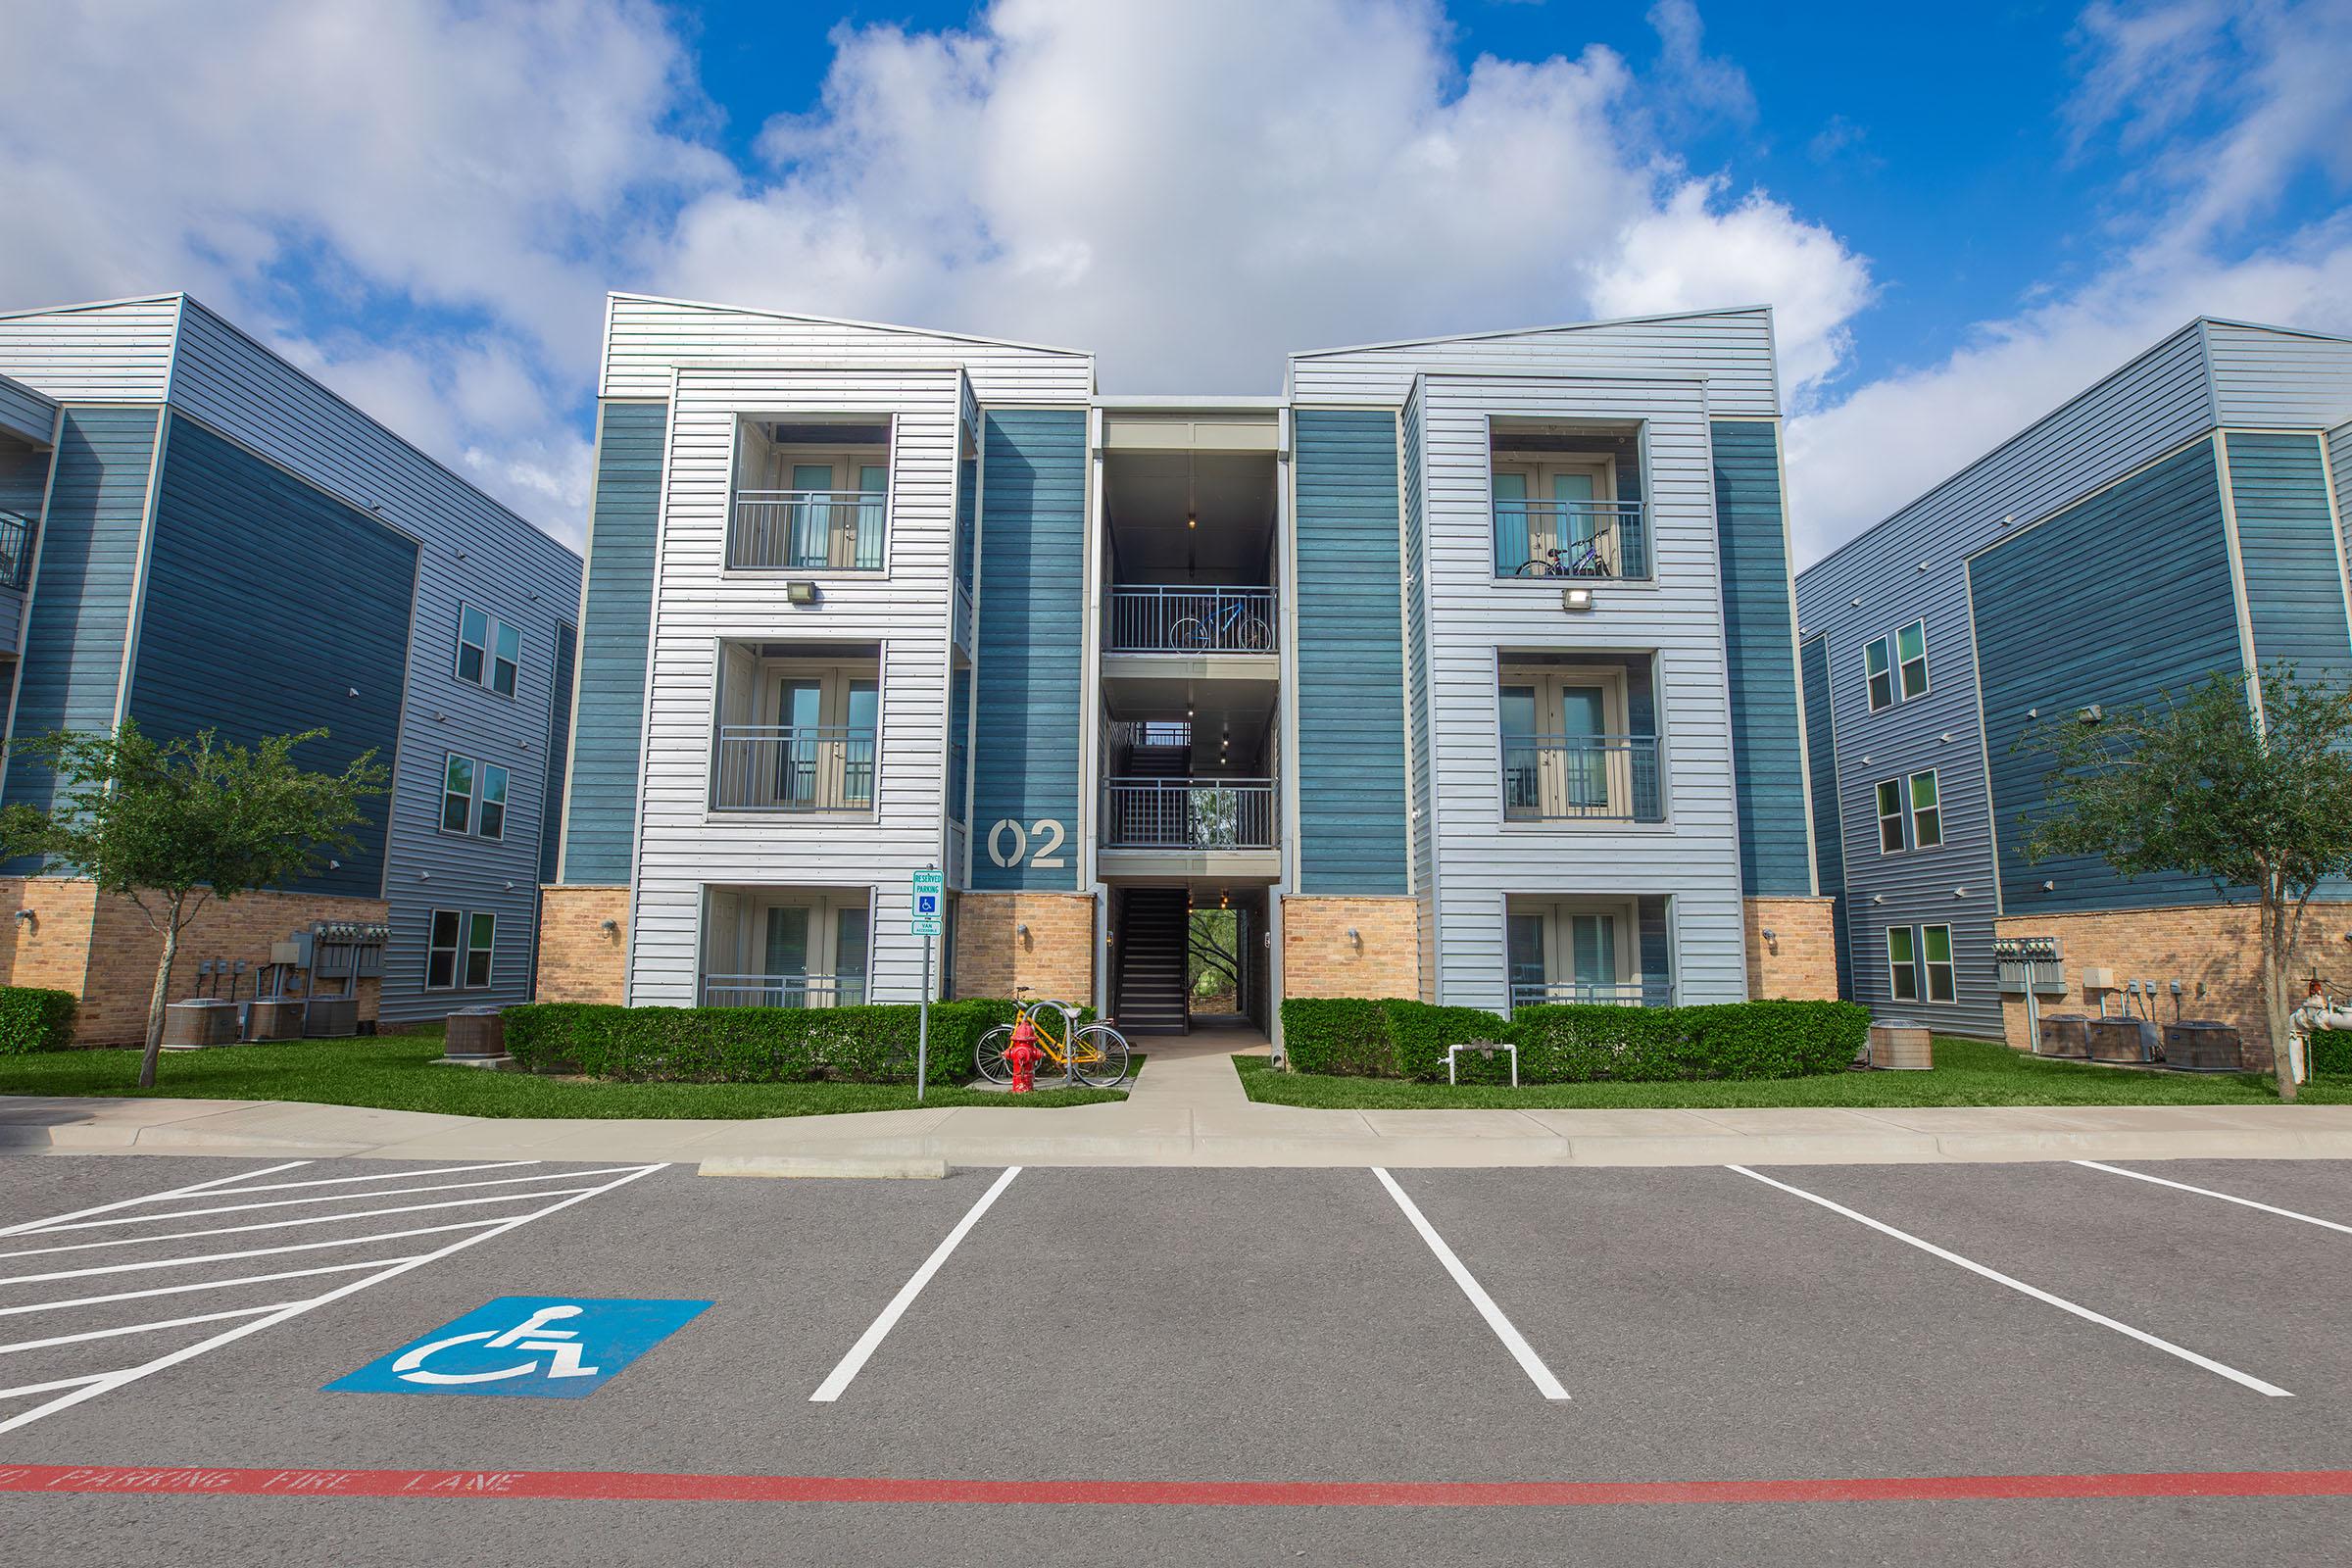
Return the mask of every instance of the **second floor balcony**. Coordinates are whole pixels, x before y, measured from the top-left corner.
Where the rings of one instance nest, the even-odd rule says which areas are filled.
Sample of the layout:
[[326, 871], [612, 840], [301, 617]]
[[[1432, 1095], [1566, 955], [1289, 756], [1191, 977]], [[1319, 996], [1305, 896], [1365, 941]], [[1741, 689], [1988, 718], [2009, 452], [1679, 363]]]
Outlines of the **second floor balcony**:
[[869, 813], [874, 809], [879, 760], [880, 681], [879, 647], [872, 644], [729, 642], [720, 646], [716, 698], [717, 718], [710, 768], [710, 808], [716, 812]]
[[1123, 585], [1112, 588], [1103, 646], [1111, 654], [1269, 654], [1277, 648], [1277, 601], [1275, 588], [1266, 586]]
[[1212, 852], [1235, 851], [1269, 851], [1277, 849], [1275, 781], [1269, 778], [1171, 778], [1134, 777], [1109, 779], [1105, 786], [1104, 848]]
[[715, 809], [827, 812], [865, 812], [873, 808], [877, 737], [872, 725], [721, 726], [718, 739], [712, 803]]
[[0, 588], [23, 588], [29, 575], [31, 549], [34, 530], [30, 519], [13, 511], [0, 510]]
[[1610, 820], [1648, 823], [1663, 821], [1657, 738], [1639, 735], [1505, 735], [1503, 742], [1504, 813], [1508, 821]]

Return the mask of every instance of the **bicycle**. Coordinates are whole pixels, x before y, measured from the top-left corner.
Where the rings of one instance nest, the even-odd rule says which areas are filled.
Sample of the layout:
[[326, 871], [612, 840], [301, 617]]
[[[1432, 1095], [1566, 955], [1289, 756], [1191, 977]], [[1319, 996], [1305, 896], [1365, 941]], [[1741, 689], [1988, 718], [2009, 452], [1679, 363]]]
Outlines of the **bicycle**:
[[[1041, 999], [1017, 1004], [1019, 1016], [1027, 1017], [1035, 1031], [1037, 1049], [1050, 1060], [1062, 1067], [1068, 1080], [1094, 1087], [1111, 1087], [1125, 1081], [1131, 1053], [1127, 1040], [1114, 1029], [1101, 1023], [1078, 1026], [1081, 1008], [1056, 1001]], [[1004, 1055], [1011, 1044], [1013, 1024], [1000, 1024], [983, 1036], [976, 1048], [976, 1066], [981, 1076], [993, 1084], [1010, 1084], [1013, 1074]]]
[[1530, 559], [1517, 568], [1515, 575], [1526, 576], [1592, 577], [1612, 575], [1600, 552], [1598, 535], [1591, 539], [1575, 542], [1569, 546], [1544, 551], [1540, 559]]
[[1202, 616], [1186, 617], [1171, 627], [1171, 640], [1178, 648], [1206, 650], [1233, 649], [1261, 652], [1268, 647], [1270, 632], [1263, 617], [1251, 612], [1252, 607], [1246, 601], [1237, 599], [1227, 607]]

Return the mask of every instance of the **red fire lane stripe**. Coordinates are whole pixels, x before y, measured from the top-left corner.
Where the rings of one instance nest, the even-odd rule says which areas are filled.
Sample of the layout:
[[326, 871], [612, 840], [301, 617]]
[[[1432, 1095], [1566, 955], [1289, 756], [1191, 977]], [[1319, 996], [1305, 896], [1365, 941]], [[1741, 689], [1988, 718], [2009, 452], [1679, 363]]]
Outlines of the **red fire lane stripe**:
[[1626, 1504], [1821, 1502], [2352, 1495], [2352, 1470], [1633, 1482], [1330, 1482], [1022, 1481], [712, 1475], [613, 1472], [0, 1466], [0, 1492], [216, 1495], [484, 1497], [558, 1500], [1174, 1505], [1191, 1506], [1582, 1506]]

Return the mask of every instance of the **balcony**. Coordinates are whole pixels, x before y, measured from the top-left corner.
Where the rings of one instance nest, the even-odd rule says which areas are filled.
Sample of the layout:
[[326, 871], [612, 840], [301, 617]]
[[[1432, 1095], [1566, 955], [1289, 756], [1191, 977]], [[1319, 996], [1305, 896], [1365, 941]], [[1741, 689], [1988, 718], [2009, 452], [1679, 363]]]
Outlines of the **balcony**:
[[1125, 778], [1107, 782], [1103, 842], [1106, 848], [1200, 851], [1274, 850], [1277, 846], [1274, 783], [1271, 779], [1188, 779]]
[[874, 801], [876, 734], [872, 727], [728, 725], [720, 728], [713, 776], [713, 809], [814, 812], [870, 811]]
[[1513, 1010], [1528, 1006], [1555, 1004], [1593, 1004], [1661, 1007], [1673, 1005], [1673, 982], [1661, 978], [1614, 983], [1590, 983], [1571, 981], [1549, 983], [1539, 980], [1515, 981], [1510, 988], [1510, 1004]]
[[1664, 821], [1657, 738], [1615, 735], [1505, 735], [1502, 745], [1502, 785], [1506, 821], [1608, 821], [1655, 823]]
[[1114, 654], [1268, 654], [1277, 648], [1276, 596], [1272, 587], [1214, 587], [1143, 585], [1113, 587], [1103, 651]]
[[33, 529], [30, 519], [15, 512], [0, 510], [0, 588], [23, 588], [29, 574]]
[[705, 975], [701, 989], [701, 1005], [712, 1007], [827, 1007], [864, 1004], [865, 997], [865, 975], [742, 974], [738, 975]]
[[737, 491], [728, 541], [727, 566], [736, 570], [880, 571], [884, 568], [884, 540], [887, 495], [883, 492], [821, 490]]
[[1651, 575], [1644, 508], [1638, 502], [1540, 501], [1495, 498], [1493, 521], [1495, 571], [1498, 576], [1556, 577], [1643, 580]]

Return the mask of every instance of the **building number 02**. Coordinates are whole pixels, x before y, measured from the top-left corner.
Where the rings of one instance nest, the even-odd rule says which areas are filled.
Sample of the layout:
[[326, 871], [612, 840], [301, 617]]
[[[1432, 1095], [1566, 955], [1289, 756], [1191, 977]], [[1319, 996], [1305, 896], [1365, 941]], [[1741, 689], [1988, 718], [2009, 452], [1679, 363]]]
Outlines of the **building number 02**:
[[1035, 868], [1062, 868], [1067, 862], [1060, 853], [1065, 839], [1065, 826], [1059, 819], [1042, 818], [1025, 828], [1016, 819], [999, 819], [990, 830], [987, 841], [988, 854], [996, 865], [1009, 868], [1025, 862]]

